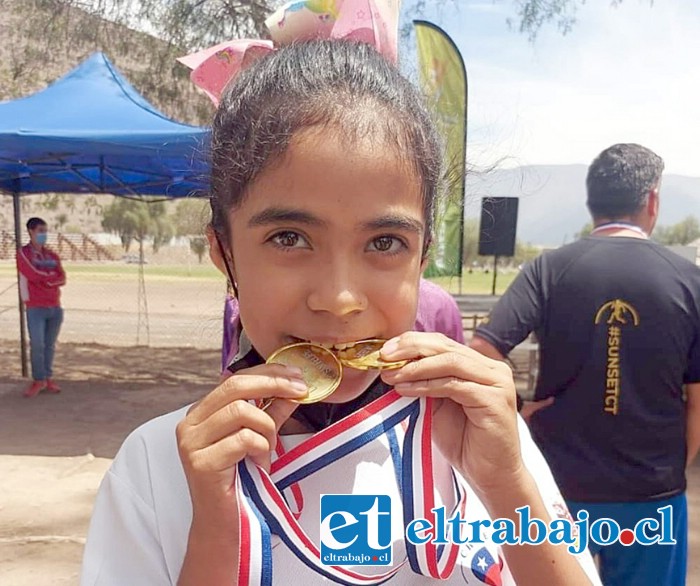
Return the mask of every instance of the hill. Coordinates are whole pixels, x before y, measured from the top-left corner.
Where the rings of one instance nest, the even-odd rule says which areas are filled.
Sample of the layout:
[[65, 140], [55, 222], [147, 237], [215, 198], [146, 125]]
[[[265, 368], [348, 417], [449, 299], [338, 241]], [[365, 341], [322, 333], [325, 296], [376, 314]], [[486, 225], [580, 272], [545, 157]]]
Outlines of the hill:
[[[140, 93], [165, 115], [179, 121], [192, 124], [207, 124], [213, 112], [212, 103], [189, 81], [189, 70], [175, 60], [185, 51], [154, 37], [85, 12], [59, 0], [2, 0], [0, 17], [0, 101], [22, 98], [41, 90], [71, 70], [95, 51], [102, 51]], [[43, 194], [21, 197], [22, 225], [32, 214], [45, 218], [51, 230], [61, 227], [64, 232], [100, 233], [102, 209], [113, 201], [113, 196], [83, 194], [78, 196], [72, 195]], [[0, 193], [0, 230], [13, 231], [12, 199]]]
[[[478, 217], [480, 213], [481, 198], [486, 196], [497, 197], [520, 197], [517, 237], [521, 241], [544, 246], [557, 246], [573, 240], [575, 235], [590, 220], [585, 203], [585, 185], [586, 165], [538, 165], [506, 169], [499, 169], [485, 173], [471, 175], [467, 180], [465, 217]], [[659, 225], [675, 224], [689, 215], [700, 216], [700, 178], [669, 174], [664, 175], [661, 188], [661, 205]]]
[[0, 78], [0, 101], [27, 96], [43, 88], [66, 73], [95, 51], [103, 51], [139, 92], [170, 118], [192, 124], [205, 124], [214, 112], [210, 101], [199, 92], [189, 79], [189, 70], [175, 60], [186, 52], [157, 38], [93, 15], [57, 0], [3, 0], [0, 15]]

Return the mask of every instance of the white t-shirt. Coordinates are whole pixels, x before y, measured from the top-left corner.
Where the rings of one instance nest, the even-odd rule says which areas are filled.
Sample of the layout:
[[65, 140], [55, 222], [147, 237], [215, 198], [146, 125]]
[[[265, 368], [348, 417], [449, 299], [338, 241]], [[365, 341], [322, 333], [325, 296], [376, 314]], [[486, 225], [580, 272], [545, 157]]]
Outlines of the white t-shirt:
[[[187, 412], [185, 408], [155, 419], [138, 428], [126, 439], [102, 483], [95, 504], [84, 555], [81, 586], [155, 586], [176, 584], [185, 556], [192, 513], [189, 491], [176, 446], [175, 427]], [[392, 512], [393, 559], [396, 564], [405, 557], [401, 503], [388, 440], [382, 436], [299, 482], [304, 498], [304, 506], [299, 522], [315, 543], [319, 543], [319, 495], [327, 493], [344, 494], [387, 494], [391, 496]], [[483, 572], [494, 564], [500, 567], [500, 583], [506, 586], [515, 584], [499, 546], [488, 543], [461, 545], [456, 568], [449, 580], [439, 581], [413, 573], [407, 563], [388, 583], [405, 586], [435, 584], [481, 585], [489, 582], [479, 579], [473, 568]], [[552, 518], [561, 517], [567, 509], [544, 459], [532, 440], [522, 419], [518, 424], [524, 461], [536, 481]], [[292, 575], [295, 583], [304, 585], [325, 584], [330, 582], [300, 562], [279, 538], [273, 536], [273, 583], [286, 585]], [[433, 462], [437, 494], [436, 501], [450, 510], [453, 497], [448, 463], [434, 449]], [[488, 519], [489, 515], [474, 493], [468, 488], [466, 520]], [[594, 585], [601, 584], [591, 557], [587, 552], [577, 557]], [[282, 437], [285, 448], [290, 449], [309, 435]], [[354, 568], [367, 574], [377, 573], [388, 568]]]

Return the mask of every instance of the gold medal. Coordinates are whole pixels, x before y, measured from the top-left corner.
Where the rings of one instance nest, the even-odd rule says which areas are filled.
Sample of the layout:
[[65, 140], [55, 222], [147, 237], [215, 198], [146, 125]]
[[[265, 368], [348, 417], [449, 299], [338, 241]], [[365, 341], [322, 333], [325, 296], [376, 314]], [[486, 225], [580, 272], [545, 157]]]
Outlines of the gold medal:
[[334, 392], [340, 383], [342, 376], [342, 365], [334, 353], [322, 346], [305, 342], [301, 342], [285, 346], [277, 350], [265, 362], [298, 367], [302, 372], [302, 377], [308, 388], [308, 395], [304, 398], [296, 401], [301, 404], [308, 404], [322, 401]]
[[383, 360], [380, 356], [380, 351], [386, 341], [387, 340], [376, 339], [362, 340], [343, 350], [337, 352], [338, 358], [342, 365], [359, 370], [384, 369], [397, 369], [406, 365], [409, 361], [405, 360], [390, 362]]

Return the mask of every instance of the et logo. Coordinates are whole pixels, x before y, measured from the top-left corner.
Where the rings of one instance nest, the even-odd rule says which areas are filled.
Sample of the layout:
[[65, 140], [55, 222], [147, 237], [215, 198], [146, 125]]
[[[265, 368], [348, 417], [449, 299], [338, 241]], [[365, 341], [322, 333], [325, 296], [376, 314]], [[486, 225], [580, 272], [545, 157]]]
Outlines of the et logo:
[[320, 496], [320, 521], [321, 561], [322, 565], [373, 566], [384, 566], [392, 564], [391, 514], [391, 501], [389, 495], [353, 495], [325, 494]]

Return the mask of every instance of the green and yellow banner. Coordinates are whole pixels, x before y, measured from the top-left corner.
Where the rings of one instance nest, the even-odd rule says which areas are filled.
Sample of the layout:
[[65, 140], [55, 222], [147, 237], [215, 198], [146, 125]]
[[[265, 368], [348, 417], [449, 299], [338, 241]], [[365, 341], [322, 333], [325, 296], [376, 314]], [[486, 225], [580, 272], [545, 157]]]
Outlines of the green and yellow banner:
[[434, 230], [434, 241], [430, 263], [426, 271], [426, 276], [448, 275], [461, 277], [464, 221], [464, 201], [466, 157], [467, 80], [465, 67], [460, 53], [452, 40], [442, 29], [427, 21], [415, 20], [414, 24], [416, 33], [418, 58], [421, 85], [432, 109], [445, 143], [448, 189], [445, 199], [439, 202]]

